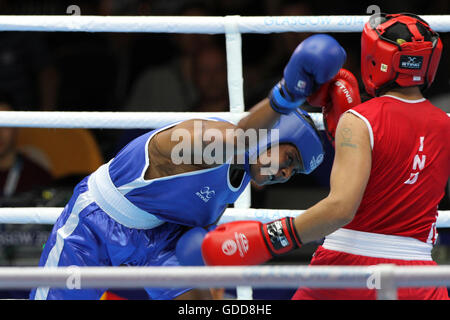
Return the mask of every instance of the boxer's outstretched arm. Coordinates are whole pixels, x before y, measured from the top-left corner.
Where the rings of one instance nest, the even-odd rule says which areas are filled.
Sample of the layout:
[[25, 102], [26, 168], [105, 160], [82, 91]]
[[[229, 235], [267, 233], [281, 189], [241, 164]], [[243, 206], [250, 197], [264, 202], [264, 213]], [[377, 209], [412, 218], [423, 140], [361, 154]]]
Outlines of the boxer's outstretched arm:
[[[251, 108], [248, 115], [242, 119], [237, 125], [227, 122], [221, 122], [210, 120], [193, 119], [184, 121], [171, 128], [157, 134], [153, 140], [160, 153], [166, 157], [170, 157], [173, 150], [186, 137], [190, 140], [188, 144], [192, 146], [191, 151], [191, 162], [194, 163], [194, 157], [203, 157], [203, 152], [208, 145], [212, 142], [222, 145], [222, 150], [233, 150], [234, 156], [241, 156], [249, 146], [244, 144], [244, 148], [239, 148], [239, 141], [244, 141], [247, 145], [248, 141], [245, 137], [247, 129], [254, 129], [257, 134], [259, 129], [268, 129], [272, 127], [279, 118], [279, 113], [274, 111], [269, 102], [268, 98], [261, 101]], [[213, 136], [212, 140], [205, 139], [205, 133], [209, 133]], [[228, 160], [223, 157], [222, 162]], [[199, 145], [199, 149], [194, 147]], [[223, 156], [226, 156], [226, 152], [224, 152]]]
[[276, 112], [270, 105], [270, 102], [268, 98], [265, 98], [251, 108], [248, 115], [240, 120], [237, 127], [243, 129], [244, 131], [250, 129], [268, 129], [274, 126], [278, 119], [279, 119], [280, 113]]
[[340, 120], [336, 132], [335, 148], [336, 152], [330, 179], [330, 192], [327, 197], [295, 218], [295, 227], [303, 243], [320, 239], [351, 222], [359, 206], [369, 179], [372, 161], [370, 139], [368, 129], [363, 121], [351, 113], [345, 113]]

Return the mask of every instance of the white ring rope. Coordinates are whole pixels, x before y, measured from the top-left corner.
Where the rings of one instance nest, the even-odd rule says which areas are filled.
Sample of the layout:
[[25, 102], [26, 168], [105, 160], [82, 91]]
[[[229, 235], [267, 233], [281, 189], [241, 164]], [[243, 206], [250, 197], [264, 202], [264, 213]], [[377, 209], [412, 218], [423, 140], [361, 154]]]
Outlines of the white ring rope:
[[[54, 224], [64, 208], [60, 207], [25, 207], [23, 208], [0, 208], [0, 223], [7, 224]], [[268, 222], [288, 216], [293, 217], [303, 214], [304, 210], [270, 209], [240, 208], [227, 208], [218, 223], [221, 224], [234, 221], [249, 220], [257, 220], [264, 223]], [[438, 211], [437, 226], [439, 228], [450, 228], [450, 210], [445, 211]]]
[[55, 267], [51, 268], [33, 267], [8, 267], [0, 268], [0, 288], [16, 288], [29, 289], [40, 286], [75, 289], [82, 288], [133, 288], [156, 287], [191, 287], [200, 288], [223, 287], [232, 287], [238, 285], [250, 285], [254, 287], [295, 288], [302, 286], [318, 288], [366, 288], [372, 284], [384, 281], [383, 276], [389, 276], [394, 282], [394, 287], [412, 287], [417, 286], [426, 287], [438, 285], [443, 286], [450, 286], [450, 266], [409, 266], [377, 265], [368, 267], [358, 266], [252, 266], [176, 267], [129, 267], [125, 268], [111, 267]]
[[[158, 128], [174, 122], [195, 118], [218, 117], [236, 123], [248, 113], [243, 112], [239, 113], [223, 112], [124, 112], [75, 112], [57, 111], [51, 112], [29, 111], [0, 111], [0, 127], [26, 127], [49, 128], [65, 128], [118, 129], [149, 128]], [[320, 118], [319, 114], [314, 117]]]
[[[47, 128], [65, 128], [118, 129], [149, 128], [158, 128], [177, 121], [199, 118], [212, 117], [218, 117], [231, 122], [237, 124], [239, 120], [248, 114], [248, 112], [60, 112], [56, 111], [52, 112], [28, 111], [0, 111], [0, 127], [24, 127]], [[311, 117], [319, 130], [324, 130], [323, 119], [321, 113], [310, 113]]]
[[[361, 32], [364, 24], [368, 19], [369, 15], [311, 16], [238, 16], [231, 20], [226, 17], [218, 16], [183, 17], [179, 16], [57, 16], [53, 15], [49, 16], [10, 16], [0, 16], [0, 31], [42, 31], [53, 32], [57, 31], [66, 32], [135, 32], [170, 33], [225, 34], [228, 25], [235, 25], [238, 33], [270, 33], [293, 32]], [[448, 15], [423, 15], [422, 17], [438, 32], [450, 32], [450, 20]]]

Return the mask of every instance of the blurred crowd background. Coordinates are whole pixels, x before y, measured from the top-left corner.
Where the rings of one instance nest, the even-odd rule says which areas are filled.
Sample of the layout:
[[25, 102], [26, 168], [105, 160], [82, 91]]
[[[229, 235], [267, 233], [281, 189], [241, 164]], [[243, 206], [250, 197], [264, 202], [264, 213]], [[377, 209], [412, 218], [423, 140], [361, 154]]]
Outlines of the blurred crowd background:
[[[229, 111], [225, 43], [223, 35], [125, 33], [0, 32], [0, 110], [71, 111]], [[64, 206], [71, 195], [73, 187], [84, 177], [105, 161], [109, 161], [120, 148], [133, 138], [147, 130], [111, 130], [0, 128], [0, 207], [53, 207]], [[422, 15], [450, 13], [450, 2], [443, 0], [373, 1], [356, 3], [351, 1], [237, 0], [198, 1], [180, 0], [74, 0], [11, 1], [0, 1], [0, 15], [65, 15], [69, 5], [78, 5], [82, 15], [128, 15], [149, 16], [153, 15], [220, 16], [228, 15], [259, 16], [364, 15], [370, 4], [379, 5], [383, 13], [410, 12]], [[247, 109], [265, 97], [274, 84], [280, 79], [284, 67], [295, 47], [310, 34], [293, 32], [277, 34], [242, 34], [245, 104]], [[333, 154], [331, 146], [327, 145], [327, 156], [321, 167], [309, 176], [298, 175], [284, 185], [262, 188], [252, 187], [252, 208], [304, 209], [326, 196]], [[0, 228], [0, 265], [36, 265], [51, 226], [2, 224]], [[450, 63], [448, 52], [450, 45], [450, 33], [441, 33], [444, 49], [436, 81], [425, 95], [446, 112], [450, 112]], [[360, 80], [360, 33], [336, 33], [332, 34], [347, 50], [348, 58], [345, 66]], [[441, 263], [450, 263], [450, 237], [447, 229], [440, 229], [440, 241], [434, 256]], [[310, 244], [301, 251], [274, 262], [307, 263], [317, 244]], [[450, 210], [448, 189], [439, 209]], [[360, 89], [364, 99], [364, 90], [361, 82]]]

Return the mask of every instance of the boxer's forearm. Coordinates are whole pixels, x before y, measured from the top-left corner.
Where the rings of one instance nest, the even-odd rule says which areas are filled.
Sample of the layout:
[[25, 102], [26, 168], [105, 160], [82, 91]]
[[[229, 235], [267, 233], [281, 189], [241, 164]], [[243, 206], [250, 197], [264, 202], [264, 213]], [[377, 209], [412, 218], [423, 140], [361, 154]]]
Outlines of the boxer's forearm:
[[296, 217], [294, 221], [298, 235], [303, 243], [306, 243], [319, 240], [349, 223], [353, 219], [354, 213], [351, 207], [340, 201], [329, 198], [325, 198], [314, 206], [308, 209], [302, 214]]
[[245, 131], [248, 129], [270, 129], [276, 122], [279, 118], [280, 114], [274, 111], [272, 107], [270, 106], [269, 99], [265, 98], [251, 108], [250, 113], [245, 117], [240, 120], [237, 127]]

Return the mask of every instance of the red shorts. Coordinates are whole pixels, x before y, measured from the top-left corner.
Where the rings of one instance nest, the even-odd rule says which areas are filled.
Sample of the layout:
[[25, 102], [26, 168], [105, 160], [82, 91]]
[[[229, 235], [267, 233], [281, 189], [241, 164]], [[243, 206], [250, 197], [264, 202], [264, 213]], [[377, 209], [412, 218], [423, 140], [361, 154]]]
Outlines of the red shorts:
[[[320, 245], [315, 253], [310, 265], [344, 265], [361, 266], [381, 264], [387, 263], [405, 266], [414, 265], [438, 265], [433, 261], [419, 261], [401, 260], [369, 257], [324, 249]], [[376, 299], [376, 289], [313, 289], [300, 287], [291, 299], [296, 300], [372, 300]], [[397, 294], [399, 300], [449, 300], [447, 288], [443, 287], [438, 288], [429, 287], [425, 288], [399, 288]]]

